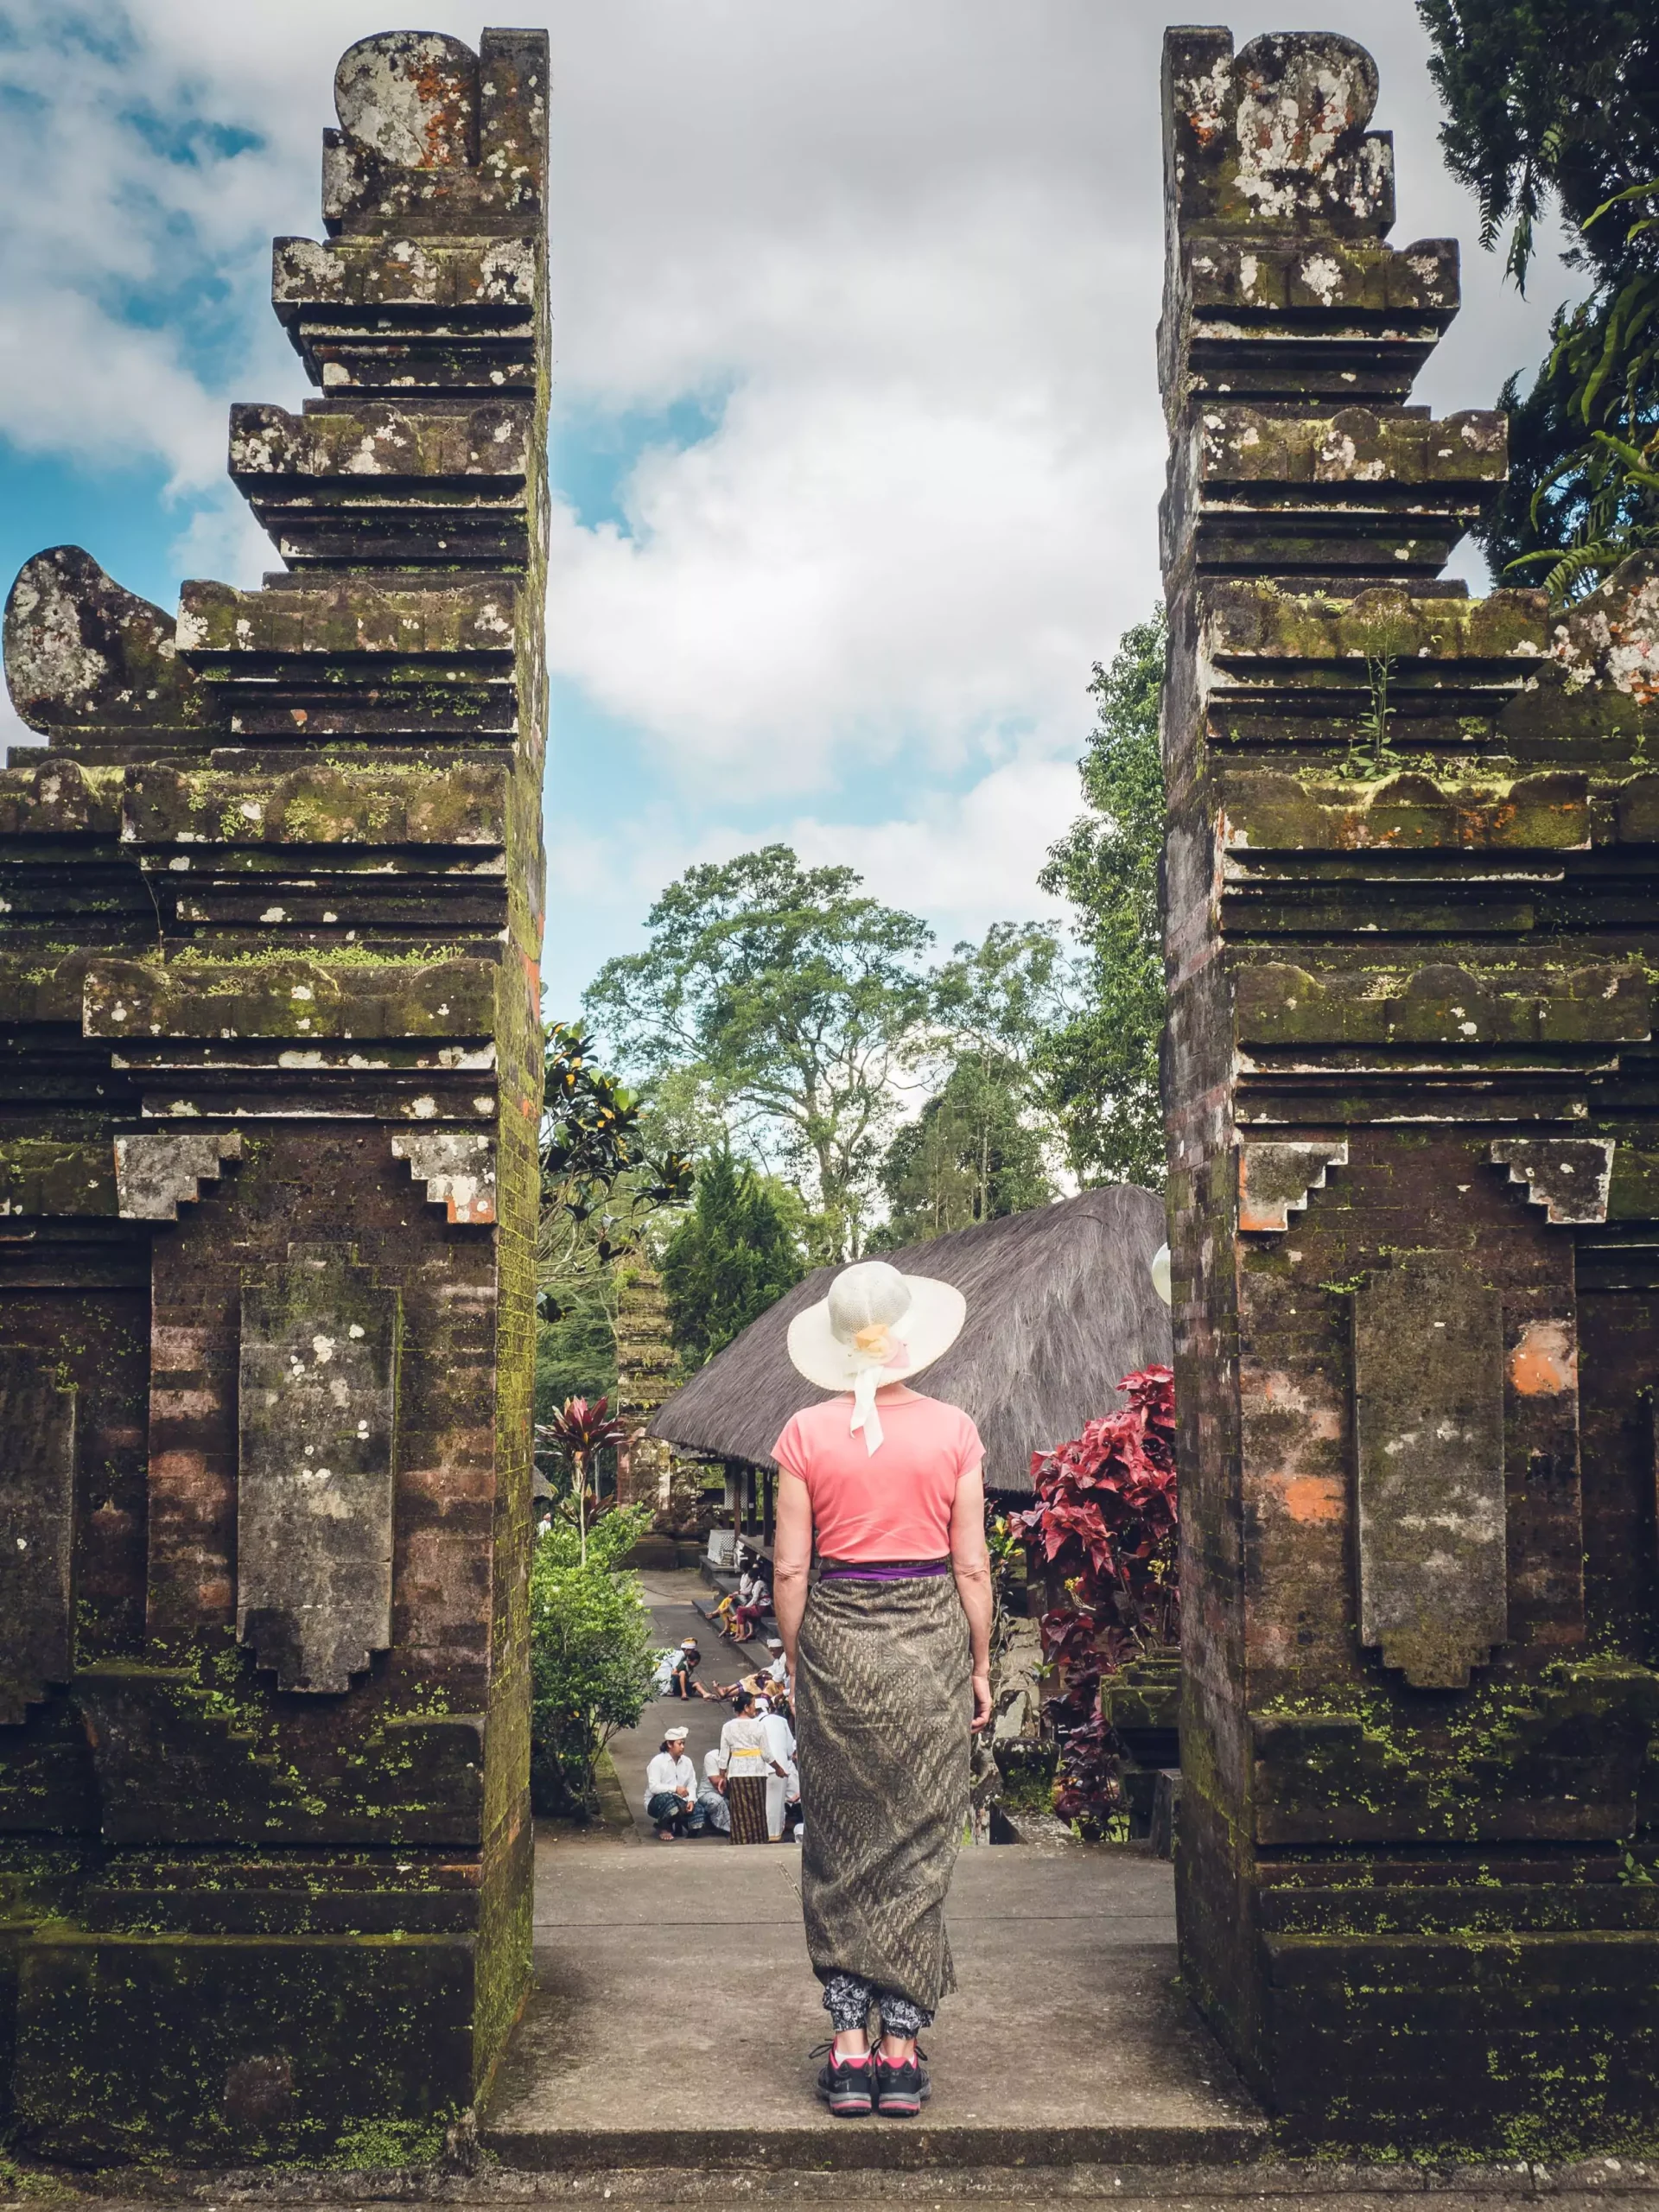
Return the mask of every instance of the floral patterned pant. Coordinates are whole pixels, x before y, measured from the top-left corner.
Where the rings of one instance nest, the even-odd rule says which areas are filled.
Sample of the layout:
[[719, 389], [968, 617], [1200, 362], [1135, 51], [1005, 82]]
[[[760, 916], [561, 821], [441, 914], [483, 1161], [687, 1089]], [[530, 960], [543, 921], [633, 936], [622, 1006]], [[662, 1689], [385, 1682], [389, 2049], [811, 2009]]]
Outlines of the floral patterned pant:
[[932, 2023], [933, 2013], [897, 1993], [876, 1989], [868, 1982], [854, 1974], [837, 1972], [824, 1978], [822, 2000], [838, 2033], [867, 2030], [872, 2004], [880, 2009], [884, 2033], [896, 2038], [911, 2039]]

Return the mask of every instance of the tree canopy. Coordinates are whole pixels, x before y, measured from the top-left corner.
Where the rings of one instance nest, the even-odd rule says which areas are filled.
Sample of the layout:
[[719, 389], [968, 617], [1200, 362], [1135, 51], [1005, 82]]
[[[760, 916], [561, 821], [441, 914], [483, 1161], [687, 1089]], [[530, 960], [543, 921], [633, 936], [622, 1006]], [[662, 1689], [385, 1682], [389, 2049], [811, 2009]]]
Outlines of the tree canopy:
[[696, 865], [664, 891], [647, 916], [648, 949], [607, 963], [583, 1001], [626, 1060], [650, 1076], [675, 1067], [692, 1071], [749, 1141], [803, 1175], [821, 1217], [823, 1257], [849, 1256], [859, 1249], [880, 1143], [896, 1116], [895, 1084], [915, 1046], [927, 1008], [926, 985], [917, 963], [932, 940], [924, 922], [862, 893], [856, 872], [847, 867], [804, 868], [791, 848], [778, 843], [727, 862]]
[[1586, 231], [1583, 228], [1605, 203], [1659, 178], [1659, 18], [1645, 0], [1418, 0], [1418, 10], [1433, 44], [1429, 72], [1448, 110], [1440, 134], [1448, 166], [1478, 196], [1483, 246], [1493, 250], [1509, 226], [1505, 271], [1524, 284], [1535, 249], [1535, 224], [1552, 197], [1580, 236], [1573, 255], [1607, 275], [1622, 274], [1641, 207], [1627, 202]]
[[643, 1107], [616, 1077], [598, 1066], [590, 1040], [575, 1027], [556, 1022], [546, 1031], [544, 1112], [540, 1135], [541, 1196], [537, 1255], [538, 1309], [550, 1322], [582, 1299], [613, 1259], [636, 1243], [646, 1221], [661, 1207], [684, 1203], [691, 1188], [692, 1163], [678, 1152], [652, 1147]]
[[806, 1269], [803, 1249], [804, 1209], [791, 1192], [722, 1147], [704, 1160], [698, 1173], [695, 1203], [666, 1243], [662, 1272], [676, 1348], [687, 1366], [701, 1365], [802, 1278]]
[[1659, 542], [1659, 25], [1647, 0], [1417, 0], [1435, 49], [1430, 67], [1448, 110], [1440, 134], [1449, 166], [1477, 194], [1483, 244], [1495, 250], [1507, 234], [1505, 270], [1523, 288], [1535, 255], [1536, 222], [1553, 202], [1573, 232], [1565, 258], [1594, 277], [1592, 296], [1554, 317], [1551, 352], [1527, 393], [1512, 376], [1498, 397], [1511, 416], [1510, 474], [1475, 533], [1501, 580], [1545, 583], [1559, 604], [1590, 590], [1629, 552]]
[[1157, 1189], [1165, 1180], [1165, 1154], [1159, 1086], [1159, 1049], [1166, 1014], [1159, 885], [1166, 817], [1158, 721], [1165, 665], [1166, 620], [1161, 611], [1125, 632], [1109, 666], [1096, 664], [1090, 687], [1097, 717], [1080, 766], [1086, 810], [1052, 849], [1039, 880], [1043, 888], [1071, 902], [1085, 955], [1083, 1003], [1044, 1040], [1037, 1054], [1075, 1172], [1085, 1180], [1133, 1181]]
[[1017, 1071], [1030, 1072], [1036, 1065], [1056, 1021], [1064, 1016], [1072, 978], [1058, 931], [1043, 924], [993, 923], [981, 944], [962, 941], [931, 975], [931, 1012], [940, 1050], [956, 1057], [972, 1052], [995, 1056]]
[[1056, 1194], [1045, 1162], [1043, 1132], [1029, 1112], [1030, 1080], [1018, 1065], [993, 1053], [972, 1053], [956, 1062], [938, 1094], [927, 1100], [918, 1117], [900, 1128], [883, 1159], [880, 1179], [888, 1203], [888, 1219], [872, 1243], [875, 1248], [891, 1249], [1049, 1203]]
[[546, 1031], [544, 1109], [540, 1135], [541, 1204], [537, 1233], [537, 1332], [535, 1389], [537, 1418], [545, 1423], [568, 1398], [594, 1398], [613, 1391], [617, 1382], [614, 1259], [635, 1247], [660, 1211], [683, 1204], [690, 1194], [692, 1170], [674, 1122], [647, 1107], [597, 1062], [590, 1039], [574, 1025], [555, 1022]]

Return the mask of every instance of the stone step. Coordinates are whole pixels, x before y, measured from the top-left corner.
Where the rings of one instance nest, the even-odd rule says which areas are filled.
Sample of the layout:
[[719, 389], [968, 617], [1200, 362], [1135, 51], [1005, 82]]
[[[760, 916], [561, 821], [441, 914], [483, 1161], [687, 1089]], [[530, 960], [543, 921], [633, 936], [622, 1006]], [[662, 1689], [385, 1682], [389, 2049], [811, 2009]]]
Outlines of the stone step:
[[1171, 1868], [1138, 1852], [1016, 1845], [961, 1853], [950, 1899], [950, 1923], [960, 1986], [925, 2037], [934, 2097], [918, 2121], [835, 2120], [816, 2100], [814, 2048], [829, 2032], [803, 1941], [798, 1851], [704, 1843], [645, 1847], [549, 1838], [538, 1846], [535, 1988], [480, 2116], [480, 2143], [509, 2172], [576, 2174], [652, 2166], [751, 2176], [1103, 2166], [1221, 2169], [1253, 2159], [1268, 2143], [1267, 2125], [1177, 1988]]
[[1128, 2165], [1152, 2175], [1185, 2176], [1178, 2193], [1189, 2194], [1192, 2169], [1234, 2169], [1254, 2161], [1268, 2142], [1265, 2120], [1189, 2126], [1109, 2120], [1062, 2128], [1006, 2120], [946, 2123], [815, 2120], [808, 2117], [798, 2125], [575, 2127], [487, 2123], [480, 2129], [480, 2145], [509, 2171], [563, 2175], [657, 2169], [664, 2183], [669, 2172], [783, 2177], [818, 2172], [906, 2172], [937, 2177], [947, 2171], [982, 2177], [989, 2171], [1036, 2169], [1049, 2174]]

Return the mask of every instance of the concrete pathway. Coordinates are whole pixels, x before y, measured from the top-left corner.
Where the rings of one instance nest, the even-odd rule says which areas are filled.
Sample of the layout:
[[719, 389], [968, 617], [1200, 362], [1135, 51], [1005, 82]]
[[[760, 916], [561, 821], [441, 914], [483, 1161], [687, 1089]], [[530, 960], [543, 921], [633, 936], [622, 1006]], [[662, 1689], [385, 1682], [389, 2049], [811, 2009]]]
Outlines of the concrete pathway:
[[538, 1842], [535, 1991], [481, 2119], [484, 2142], [511, 2167], [574, 2171], [606, 2167], [719, 2169], [1059, 2165], [1082, 2162], [1231, 2160], [1249, 2155], [1261, 2139], [1262, 2120], [1177, 1993], [1171, 1871], [1166, 1864], [1121, 1852], [1014, 1846], [963, 1853], [952, 1892], [951, 1931], [962, 1986], [928, 2037], [935, 2095], [920, 2122], [832, 2120], [815, 2099], [810, 2050], [827, 2032], [801, 1929], [798, 1856], [792, 1849], [690, 1844], [643, 1850], [635, 1844], [557, 1835]]
[[[696, 1570], [645, 1570], [639, 1579], [652, 1617], [653, 1640], [658, 1648], [677, 1647], [686, 1635], [696, 1636], [703, 1656], [698, 1678], [709, 1685], [728, 1683], [763, 1665], [768, 1656], [762, 1641], [740, 1648], [721, 1638], [692, 1607], [692, 1593], [707, 1594], [709, 1586]], [[654, 1700], [645, 1710], [637, 1728], [618, 1732], [608, 1747], [639, 1837], [663, 1849], [644, 1810], [645, 1771], [670, 1725], [684, 1725], [688, 1730], [688, 1751], [701, 1781], [704, 1753], [717, 1744], [721, 1726], [731, 1714], [723, 1702], [671, 1698]], [[711, 1849], [725, 1839], [690, 1839], [673, 1849]]]

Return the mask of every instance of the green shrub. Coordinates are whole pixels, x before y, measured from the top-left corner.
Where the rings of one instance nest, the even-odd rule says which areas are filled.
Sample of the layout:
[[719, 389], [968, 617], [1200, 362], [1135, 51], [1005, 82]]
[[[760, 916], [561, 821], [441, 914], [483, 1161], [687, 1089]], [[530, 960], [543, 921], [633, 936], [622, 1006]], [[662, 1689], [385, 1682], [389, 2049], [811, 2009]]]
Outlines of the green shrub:
[[656, 1663], [651, 1623], [636, 1578], [617, 1566], [650, 1522], [649, 1509], [631, 1507], [605, 1514], [587, 1527], [585, 1564], [578, 1529], [561, 1517], [537, 1538], [531, 1573], [531, 1794], [535, 1811], [587, 1819], [596, 1806], [594, 1767], [601, 1752], [617, 1730], [636, 1725], [652, 1694]]

